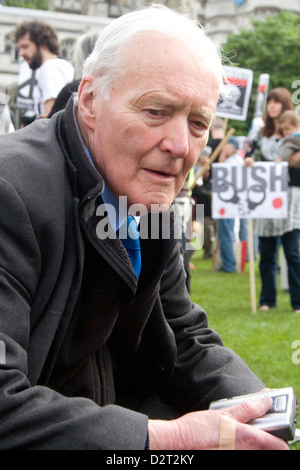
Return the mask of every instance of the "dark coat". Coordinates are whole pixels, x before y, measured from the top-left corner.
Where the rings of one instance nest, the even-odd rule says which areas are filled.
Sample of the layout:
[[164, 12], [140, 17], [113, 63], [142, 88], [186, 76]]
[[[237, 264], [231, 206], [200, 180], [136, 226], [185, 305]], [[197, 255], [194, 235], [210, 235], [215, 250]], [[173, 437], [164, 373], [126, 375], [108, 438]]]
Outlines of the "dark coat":
[[[151, 395], [158, 396], [179, 412], [206, 408], [213, 399], [259, 390], [264, 385], [231, 350], [224, 348], [218, 335], [208, 328], [206, 314], [199, 306], [192, 304], [185, 287], [185, 274], [179, 254], [178, 241], [174, 239], [142, 240], [143, 264], [141, 276], [138, 284], [125, 250], [119, 239], [101, 240], [97, 237], [97, 208], [101, 202], [103, 180], [88, 159], [70, 101], [65, 112], [56, 114], [51, 120], [40, 120], [25, 128], [0, 139], [0, 240], [0, 340], [5, 344], [6, 358], [0, 369], [0, 449], [144, 449], [147, 431], [147, 418], [139, 405]], [[65, 396], [59, 391], [59, 380], [74, 370], [74, 396]], [[59, 366], [68, 347], [77, 354], [72, 367], [61, 372]], [[96, 396], [87, 396], [85, 391], [81, 394], [77, 377], [97, 382], [92, 386]], [[122, 407], [121, 403], [131, 404], [135, 411]], [[79, 361], [85, 373], [80, 376]], [[65, 394], [72, 395], [72, 386]], [[88, 276], [90, 263], [92, 275]]]

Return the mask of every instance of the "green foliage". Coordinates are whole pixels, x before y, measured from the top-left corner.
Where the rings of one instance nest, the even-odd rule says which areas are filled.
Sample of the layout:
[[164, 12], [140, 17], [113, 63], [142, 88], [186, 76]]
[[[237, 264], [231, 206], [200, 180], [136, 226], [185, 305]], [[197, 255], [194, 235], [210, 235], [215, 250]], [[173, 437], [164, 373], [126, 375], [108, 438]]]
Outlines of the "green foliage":
[[235, 135], [243, 135], [247, 134], [251, 120], [252, 120], [255, 106], [255, 101], [259, 75], [263, 73], [270, 73], [270, 79], [269, 89], [280, 86], [288, 88], [292, 94], [296, 91], [292, 88], [293, 81], [300, 80], [300, 64], [298, 59], [300, 54], [300, 19], [299, 15], [287, 11], [283, 11], [276, 16], [272, 16], [268, 17], [264, 20], [252, 20], [253, 29], [247, 30], [242, 28], [239, 34], [232, 34], [228, 36], [226, 42], [222, 45], [225, 57], [232, 61], [232, 65], [253, 70], [254, 74], [254, 78], [252, 90], [252, 95], [249, 105], [248, 117], [247, 121], [230, 121], [230, 127], [235, 127], [237, 131]]
[[[260, 378], [269, 388], [278, 388], [288, 386], [293, 386], [299, 401], [300, 399], [300, 384], [299, 380], [300, 364], [294, 364], [292, 358], [294, 350], [291, 346], [295, 340], [300, 340], [300, 315], [294, 313], [290, 305], [290, 297], [280, 286], [280, 275], [278, 279], [278, 308], [265, 312], [258, 311], [252, 314], [251, 307], [249, 266], [247, 262], [245, 274], [217, 272], [212, 271], [212, 260], [203, 259], [203, 250], [197, 250], [191, 260], [197, 269], [191, 270], [191, 297], [192, 301], [202, 306], [207, 313], [210, 327], [219, 333], [226, 347], [233, 349]], [[257, 259], [255, 269], [256, 297], [258, 302], [260, 289], [260, 278]], [[291, 450], [300, 450], [300, 442], [291, 446]]]
[[5, 0], [4, 4], [5, 6], [18, 7], [32, 9], [44, 10], [48, 10], [49, 9], [48, 0]]

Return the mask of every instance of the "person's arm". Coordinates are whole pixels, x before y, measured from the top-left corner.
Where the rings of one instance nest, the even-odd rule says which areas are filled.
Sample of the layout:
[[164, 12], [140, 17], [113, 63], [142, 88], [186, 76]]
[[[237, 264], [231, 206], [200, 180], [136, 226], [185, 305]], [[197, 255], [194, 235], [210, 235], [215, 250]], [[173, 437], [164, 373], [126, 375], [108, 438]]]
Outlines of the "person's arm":
[[[50, 229], [50, 224], [55, 233], [59, 233], [51, 223], [54, 212], [57, 225], [61, 228], [60, 211], [43, 210], [35, 201], [41, 198], [38, 187], [41, 178], [37, 168], [26, 164], [22, 155], [21, 160], [10, 158], [0, 164], [0, 220], [0, 340], [5, 349], [5, 359], [0, 365], [0, 449], [5, 450], [31, 449], [44, 450], [85, 450], [144, 449], [147, 435], [147, 416], [113, 405], [101, 407], [90, 399], [66, 397], [47, 387], [30, 381], [28, 370], [39, 367], [45, 344], [53, 339], [53, 321], [49, 322], [49, 316], [55, 318], [60, 305], [55, 305], [51, 296], [52, 284], [49, 278], [49, 255], [51, 248], [57, 241]], [[45, 297], [39, 294], [42, 284], [49, 293], [48, 315], [45, 319]], [[32, 189], [33, 199], [30, 204], [21, 197], [24, 187]], [[16, 183], [18, 191], [2, 176], [8, 173]], [[22, 168], [23, 173], [22, 184], [19, 174], [18, 163]], [[31, 316], [34, 305], [36, 316]], [[40, 310], [37, 315], [37, 305]], [[42, 178], [43, 184], [48, 185]]]
[[53, 99], [49, 99], [43, 103], [44, 110], [43, 114], [40, 115], [39, 118], [47, 118], [50, 113], [55, 102], [55, 98], [51, 98]]
[[38, 81], [41, 92], [41, 98], [43, 102], [44, 110], [40, 117], [48, 117], [51, 111], [57, 97], [59, 93], [65, 85], [73, 80], [73, 74], [71, 74], [72, 69], [65, 73], [59, 66], [57, 65], [61, 63], [56, 61], [60, 61], [67, 62], [63, 59], [50, 59], [45, 61], [40, 70]]

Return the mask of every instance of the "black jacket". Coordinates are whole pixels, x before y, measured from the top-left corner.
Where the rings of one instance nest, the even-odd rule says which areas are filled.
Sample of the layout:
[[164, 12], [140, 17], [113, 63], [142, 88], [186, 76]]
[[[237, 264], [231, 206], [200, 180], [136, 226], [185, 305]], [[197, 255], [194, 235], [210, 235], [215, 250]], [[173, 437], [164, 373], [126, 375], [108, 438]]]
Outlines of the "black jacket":
[[5, 363], [0, 365], [0, 449], [144, 449], [147, 431], [147, 415], [140, 411], [149, 397], [155, 395], [181, 413], [192, 410], [206, 408], [213, 399], [259, 390], [264, 385], [232, 351], [224, 348], [218, 335], [208, 328], [206, 314], [199, 306], [192, 304], [185, 287], [185, 276], [178, 248], [178, 241], [174, 239], [142, 240], [142, 273], [138, 284], [125, 250], [119, 239], [98, 240], [96, 232], [98, 222], [97, 208], [101, 201], [103, 180], [87, 158], [71, 100], [65, 111], [57, 114], [50, 120], [40, 120], [21, 130], [1, 138], [0, 177], [0, 270], [0, 339], [5, 345]]

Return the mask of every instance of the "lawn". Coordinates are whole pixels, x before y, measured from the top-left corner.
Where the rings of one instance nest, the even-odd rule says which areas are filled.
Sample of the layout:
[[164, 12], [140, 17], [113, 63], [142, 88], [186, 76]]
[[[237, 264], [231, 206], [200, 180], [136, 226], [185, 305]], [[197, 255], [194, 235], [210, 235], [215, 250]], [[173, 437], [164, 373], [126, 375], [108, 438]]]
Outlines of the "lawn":
[[[225, 345], [233, 349], [263, 381], [267, 387], [273, 388], [290, 386], [294, 389], [300, 402], [300, 315], [295, 314], [290, 305], [289, 295], [280, 286], [280, 274], [278, 281], [278, 308], [265, 312], [258, 311], [252, 314], [251, 307], [249, 266], [247, 262], [245, 274], [217, 272], [212, 271], [212, 260], [203, 260], [203, 250], [197, 250], [193, 256], [192, 261], [196, 269], [191, 270], [191, 299], [202, 306], [208, 314], [210, 327], [216, 330], [221, 336]], [[260, 285], [260, 280], [257, 261], [255, 267], [256, 288], [257, 302], [259, 297]], [[291, 446], [292, 449], [300, 450], [300, 442]], [[293, 347], [294, 341], [298, 341], [298, 348]], [[297, 426], [300, 427], [300, 419]]]

